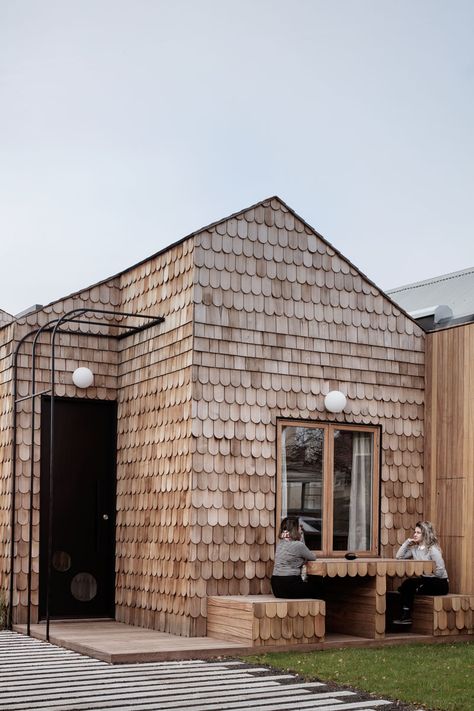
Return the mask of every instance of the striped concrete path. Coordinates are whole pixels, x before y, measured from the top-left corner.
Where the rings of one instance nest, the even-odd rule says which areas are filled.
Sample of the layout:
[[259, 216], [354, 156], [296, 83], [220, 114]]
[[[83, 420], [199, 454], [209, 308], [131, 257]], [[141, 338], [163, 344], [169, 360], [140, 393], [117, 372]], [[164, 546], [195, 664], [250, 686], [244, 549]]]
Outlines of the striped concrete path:
[[88, 709], [114, 711], [168, 710], [213, 711], [235, 710], [244, 711], [275, 711], [316, 709], [320, 711], [373, 710], [383, 706], [388, 711], [393, 702], [382, 700], [362, 700], [356, 693], [346, 690], [328, 690], [327, 686], [319, 682], [305, 682], [290, 674], [277, 673], [269, 669], [230, 660], [212, 661], [190, 661], [111, 665], [50, 644], [9, 631], [2, 631], [0, 635], [0, 711], [44, 710], [49, 711], [84, 710]]

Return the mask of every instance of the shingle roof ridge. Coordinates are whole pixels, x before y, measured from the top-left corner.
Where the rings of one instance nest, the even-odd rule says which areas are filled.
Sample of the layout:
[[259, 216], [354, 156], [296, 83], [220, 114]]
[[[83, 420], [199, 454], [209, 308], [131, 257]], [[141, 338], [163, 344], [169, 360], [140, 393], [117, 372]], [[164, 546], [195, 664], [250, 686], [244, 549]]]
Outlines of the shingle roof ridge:
[[182, 237], [159, 250], [133, 264], [128, 266], [114, 274], [106, 277], [94, 283], [57, 298], [48, 303], [43, 305], [43, 309], [66, 299], [73, 298], [85, 291], [102, 285], [117, 279], [133, 269], [157, 257], [202, 232], [235, 217], [275, 199], [290, 210], [295, 215], [300, 219], [298, 215], [281, 200], [277, 195], [273, 195], [243, 209], [233, 213], [223, 218], [221, 218]]
[[194, 231], [132, 265], [129, 266], [124, 269], [93, 284], [87, 286], [54, 300], [42, 307], [45, 308], [68, 298], [72, 298], [85, 291], [109, 282], [113, 282], [126, 273], [166, 252], [174, 247], [179, 245], [189, 239], [215, 226], [274, 200], [278, 201], [287, 210], [318, 237], [340, 257], [347, 263], [368, 283], [373, 287], [391, 303], [401, 313], [412, 321], [423, 330], [411, 315], [386, 292], [380, 287], [354, 264], [339, 250], [283, 200], [279, 196], [275, 194], [233, 213], [208, 224]]
[[392, 299], [390, 295], [380, 287], [364, 273], [339, 250], [309, 223], [303, 218], [281, 198], [275, 194], [247, 207], [209, 224], [196, 230], [174, 243], [134, 265], [115, 275], [114, 278], [147, 261], [153, 258], [184, 241], [224, 222], [270, 202], [275, 199], [298, 220], [309, 229], [341, 258], [347, 263], [367, 282], [386, 298], [403, 314], [419, 326], [419, 325], [402, 306]]

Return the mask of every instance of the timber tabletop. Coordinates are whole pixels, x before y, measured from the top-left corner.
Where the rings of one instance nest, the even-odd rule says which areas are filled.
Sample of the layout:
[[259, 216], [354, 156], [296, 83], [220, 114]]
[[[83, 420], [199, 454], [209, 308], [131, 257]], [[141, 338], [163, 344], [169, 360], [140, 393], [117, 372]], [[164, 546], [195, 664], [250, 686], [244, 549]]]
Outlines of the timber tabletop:
[[433, 561], [416, 561], [412, 559], [378, 558], [357, 558], [353, 560], [348, 560], [344, 558], [321, 558], [314, 561], [309, 561], [306, 565], [307, 573], [311, 575], [320, 575], [332, 577], [378, 576], [397, 576], [402, 577], [433, 573]]

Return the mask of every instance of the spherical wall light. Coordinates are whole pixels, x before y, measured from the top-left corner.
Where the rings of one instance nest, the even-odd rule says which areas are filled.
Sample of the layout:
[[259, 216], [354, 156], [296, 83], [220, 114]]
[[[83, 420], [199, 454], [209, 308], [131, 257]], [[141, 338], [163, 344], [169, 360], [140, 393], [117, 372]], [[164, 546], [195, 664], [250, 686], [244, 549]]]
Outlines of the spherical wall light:
[[89, 368], [85, 367], [79, 367], [73, 372], [72, 377], [73, 383], [79, 388], [84, 389], [89, 387], [93, 384], [94, 376], [92, 372]]
[[324, 397], [324, 403], [326, 410], [332, 413], [339, 413], [343, 411], [345, 407], [347, 402], [347, 398], [342, 392], [338, 391], [331, 391]]

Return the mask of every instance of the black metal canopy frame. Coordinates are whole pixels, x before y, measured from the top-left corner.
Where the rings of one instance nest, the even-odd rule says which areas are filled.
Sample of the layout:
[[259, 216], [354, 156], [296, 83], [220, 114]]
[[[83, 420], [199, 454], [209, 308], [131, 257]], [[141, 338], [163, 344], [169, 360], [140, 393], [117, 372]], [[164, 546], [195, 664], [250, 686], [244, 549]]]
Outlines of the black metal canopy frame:
[[[48, 505], [48, 560], [46, 586], [46, 638], [49, 642], [50, 620], [50, 603], [52, 560], [52, 530], [54, 503], [54, 409], [55, 387], [55, 351], [57, 334], [103, 337], [119, 340], [123, 339], [162, 323], [165, 319], [161, 317], [143, 314], [84, 307], [70, 310], [61, 316], [25, 334], [19, 341], [13, 354], [13, 430], [12, 453], [11, 529], [10, 576], [9, 629], [13, 624], [14, 566], [15, 546], [16, 481], [17, 475], [16, 457], [17, 439], [17, 404], [26, 400], [32, 400], [31, 415], [30, 479], [29, 494], [29, 520], [27, 587], [28, 594], [27, 603], [27, 634], [30, 635], [31, 623], [33, 500], [35, 437], [35, 402], [37, 397], [49, 393], [51, 401], [50, 412], [50, 452], [49, 481], [50, 493]], [[36, 392], [36, 346], [43, 333], [50, 333], [50, 388]], [[21, 348], [32, 336], [30, 394], [18, 398], [18, 358]], [[117, 333], [104, 333], [78, 329], [64, 328], [68, 324], [81, 324], [118, 329]], [[95, 314], [103, 316], [119, 317], [120, 321], [108, 320], [93, 320]], [[130, 319], [139, 320], [139, 325], [128, 323]]]

